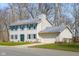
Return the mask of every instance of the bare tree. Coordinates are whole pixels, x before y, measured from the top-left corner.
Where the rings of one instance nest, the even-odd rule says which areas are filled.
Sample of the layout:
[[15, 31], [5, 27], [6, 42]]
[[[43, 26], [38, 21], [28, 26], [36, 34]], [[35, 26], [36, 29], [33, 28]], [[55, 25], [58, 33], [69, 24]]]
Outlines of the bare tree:
[[[1, 29], [2, 34], [2, 38], [3, 36], [2, 41], [9, 41], [9, 35], [8, 26], [8, 22], [7, 24], [8, 20], [6, 19], [7, 17], [6, 9], [5, 11], [3, 10], [1, 10], [0, 14], [0, 18], [2, 29], [1, 27], [2, 31]], [[5, 38], [7, 39], [4, 39]]]
[[79, 25], [79, 4], [77, 3], [78, 4], [73, 4], [73, 13], [72, 14], [75, 20], [74, 24], [75, 26], [74, 31], [75, 29], [75, 41], [78, 40], [79, 36], [79, 29], [78, 31]]

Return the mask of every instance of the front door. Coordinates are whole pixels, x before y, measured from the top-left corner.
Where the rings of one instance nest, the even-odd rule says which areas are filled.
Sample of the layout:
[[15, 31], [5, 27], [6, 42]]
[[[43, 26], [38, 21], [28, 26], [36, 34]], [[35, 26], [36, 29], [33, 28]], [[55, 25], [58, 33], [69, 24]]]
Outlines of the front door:
[[20, 41], [23, 41], [24, 43], [24, 34], [21, 34], [20, 37]]

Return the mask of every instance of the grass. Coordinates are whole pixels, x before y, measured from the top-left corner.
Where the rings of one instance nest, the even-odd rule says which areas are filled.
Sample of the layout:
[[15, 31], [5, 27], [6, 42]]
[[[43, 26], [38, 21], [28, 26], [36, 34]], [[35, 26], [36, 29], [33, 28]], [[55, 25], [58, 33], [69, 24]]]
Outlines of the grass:
[[0, 46], [12, 46], [21, 45], [28, 44], [32, 44], [32, 42], [0, 42]]
[[65, 43], [61, 44], [50, 44], [40, 45], [34, 46], [32, 47], [39, 48], [52, 49], [63, 50], [68, 51], [79, 52], [79, 43], [75, 44], [75, 43], [70, 44]]

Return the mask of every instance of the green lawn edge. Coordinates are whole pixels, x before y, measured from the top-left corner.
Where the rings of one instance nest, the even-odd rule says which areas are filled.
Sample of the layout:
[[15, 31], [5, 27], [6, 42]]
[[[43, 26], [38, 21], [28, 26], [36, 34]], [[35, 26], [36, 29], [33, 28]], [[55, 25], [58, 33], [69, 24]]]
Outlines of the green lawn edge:
[[79, 52], [79, 45], [69, 44], [43, 44], [45, 45], [41, 45], [31, 46], [33, 48], [38, 48], [49, 49], [53, 49], [66, 51]]
[[0, 42], [0, 46], [14, 46], [27, 44], [32, 44], [32, 42]]

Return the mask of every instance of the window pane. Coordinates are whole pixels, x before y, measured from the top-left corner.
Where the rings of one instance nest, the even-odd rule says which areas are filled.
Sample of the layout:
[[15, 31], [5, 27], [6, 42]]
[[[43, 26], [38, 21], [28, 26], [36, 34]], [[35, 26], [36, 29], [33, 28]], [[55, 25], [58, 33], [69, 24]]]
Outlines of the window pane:
[[15, 39], [17, 39], [17, 35], [15, 35]]
[[13, 39], [13, 35], [11, 35], [11, 39]]
[[31, 39], [31, 35], [29, 33], [29, 39]]
[[30, 31], [31, 26], [30, 28], [30, 24], [27, 24], [27, 29], [29, 29]]
[[13, 26], [13, 30], [15, 30], [15, 26]]
[[27, 36], [27, 39], [31, 39], [31, 35], [29, 33]]
[[25, 26], [26, 25], [20, 25], [20, 29], [23, 30], [24, 30]]
[[15, 29], [13, 27], [13, 26], [10, 26], [11, 30]]
[[38, 24], [34, 24], [33, 26], [35, 30], [37, 26], [37, 25]]
[[27, 25], [25, 25], [25, 29], [27, 29]]
[[36, 34], [33, 34], [33, 38], [36, 39]]
[[18, 28], [18, 26], [15, 26], [15, 30], [19, 29]]

